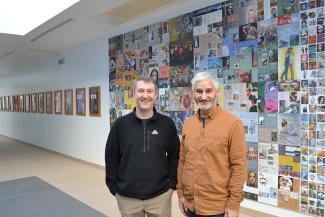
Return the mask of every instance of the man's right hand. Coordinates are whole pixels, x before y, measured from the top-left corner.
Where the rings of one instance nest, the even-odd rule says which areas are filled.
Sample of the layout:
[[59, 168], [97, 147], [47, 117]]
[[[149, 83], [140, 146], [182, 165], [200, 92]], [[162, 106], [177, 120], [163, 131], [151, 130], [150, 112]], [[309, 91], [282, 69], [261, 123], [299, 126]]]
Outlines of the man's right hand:
[[184, 197], [180, 198], [179, 199], [179, 207], [183, 215], [186, 216], [186, 214], [188, 210], [187, 206], [186, 205], [186, 201]]

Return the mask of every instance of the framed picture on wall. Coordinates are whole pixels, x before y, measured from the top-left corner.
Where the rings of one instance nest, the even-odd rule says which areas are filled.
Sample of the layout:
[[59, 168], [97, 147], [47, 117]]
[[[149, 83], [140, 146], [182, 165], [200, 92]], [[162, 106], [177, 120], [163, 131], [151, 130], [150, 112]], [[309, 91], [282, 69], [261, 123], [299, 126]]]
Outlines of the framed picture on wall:
[[2, 97], [2, 111], [6, 111], [6, 97], [4, 97], [6, 96]]
[[25, 105], [25, 112], [30, 112], [30, 94], [25, 94], [25, 103], [24, 101]]
[[16, 103], [16, 99], [15, 96], [11, 96], [11, 111], [15, 112], [14, 111], [16, 110], [16, 105], [15, 107]]
[[76, 91], [76, 114], [79, 115], [85, 116], [86, 112], [86, 92], [85, 88], [77, 88]]
[[10, 96], [10, 111], [13, 112], [15, 108], [14, 106], [15, 102], [15, 98], [14, 100], [15, 96]]
[[16, 112], [20, 111], [19, 110], [18, 103], [18, 99], [17, 95], [13, 96], [12, 97], [13, 107], [13, 111]]
[[5, 96], [3, 97], [2, 98], [3, 103], [2, 107], [2, 111], [6, 111], [6, 97]]
[[5, 103], [6, 97], [1, 97], [1, 111], [5, 111]]
[[3, 111], [3, 97], [0, 97], [0, 111]]
[[19, 110], [20, 112], [24, 112], [24, 95], [19, 95]]
[[96, 86], [94, 87], [90, 87], [89, 90], [89, 115], [92, 116], [96, 116], [100, 117], [101, 115], [101, 107], [100, 90], [100, 86]]
[[9, 96], [7, 96], [7, 110], [8, 112], [11, 111], [11, 97]]
[[7, 96], [3, 97], [3, 109], [4, 111], [8, 111], [8, 108], [7, 97], [5, 97]]
[[2, 111], [6, 111], [6, 105], [7, 107], [6, 102], [6, 98], [4, 95], [2, 98]]
[[52, 107], [53, 109], [52, 100], [53, 102], [52, 98], [53, 97], [52, 95], [52, 91], [47, 91], [46, 94], [46, 113], [48, 114], [52, 114], [53, 112]]
[[4, 111], [8, 111], [8, 97], [6, 97], [8, 96], [4, 97]]
[[55, 114], [62, 114], [62, 90], [57, 90], [59, 91], [54, 91], [54, 110]]
[[17, 112], [21, 111], [19, 109], [19, 103], [20, 105], [19, 99], [20, 101], [19, 95], [16, 95], [15, 98], [15, 111]]
[[44, 113], [44, 92], [40, 92], [39, 94], [38, 92], [38, 112], [40, 113]]
[[11, 97], [9, 96], [7, 96], [7, 111], [11, 111]]
[[64, 91], [65, 99], [64, 98], [65, 106], [65, 115], [73, 115], [73, 89], [69, 89]]
[[32, 93], [31, 96], [31, 112], [36, 113], [37, 111], [37, 103], [38, 105], [37, 101], [38, 103], [37, 97], [37, 93]]

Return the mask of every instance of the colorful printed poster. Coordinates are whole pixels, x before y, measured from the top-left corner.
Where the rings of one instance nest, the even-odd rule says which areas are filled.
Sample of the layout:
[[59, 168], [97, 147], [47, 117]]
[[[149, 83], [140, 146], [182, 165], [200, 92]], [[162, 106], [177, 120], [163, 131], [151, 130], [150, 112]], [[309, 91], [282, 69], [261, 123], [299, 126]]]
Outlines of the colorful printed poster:
[[278, 116], [278, 143], [283, 145], [300, 146], [300, 137], [301, 139], [300, 130], [300, 118], [298, 114], [283, 114], [279, 113]]
[[270, 143], [258, 143], [258, 174], [259, 178], [258, 187], [258, 201], [261, 202], [273, 205], [277, 205], [278, 193], [278, 145]]
[[282, 48], [279, 48], [278, 53], [279, 60], [278, 71], [278, 77], [279, 81], [283, 82], [285, 80], [295, 80], [299, 79], [298, 77], [300, 69], [300, 61], [299, 56], [300, 58], [300, 49], [296, 46], [292, 47]]

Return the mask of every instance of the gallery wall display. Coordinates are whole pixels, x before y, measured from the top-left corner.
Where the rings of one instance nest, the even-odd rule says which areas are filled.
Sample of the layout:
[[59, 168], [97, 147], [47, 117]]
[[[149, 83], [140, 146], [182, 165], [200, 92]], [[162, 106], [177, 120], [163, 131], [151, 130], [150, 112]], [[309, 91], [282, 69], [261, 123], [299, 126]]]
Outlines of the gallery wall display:
[[209, 71], [218, 80], [220, 88], [218, 104], [227, 110], [232, 112], [240, 118], [246, 130], [248, 172], [244, 190], [246, 198], [298, 212], [318, 216], [324, 216], [325, 158], [325, 14], [324, 0], [269, 0], [229, 0], [140, 28], [108, 39], [109, 69], [110, 124], [112, 125], [117, 118], [132, 111], [135, 105], [131, 91], [132, 84], [139, 76], [150, 76], [156, 81], [159, 88], [159, 98], [155, 105], [157, 110], [171, 117], [174, 121], [180, 135], [184, 121], [196, 111], [197, 107], [192, 97], [191, 80], [198, 71]]
[[91, 116], [95, 116], [100, 117], [101, 115], [101, 105], [100, 90], [100, 86], [96, 86], [94, 87], [90, 87], [89, 90], [89, 115]]
[[[29, 94], [25, 94], [10, 96], [0, 96], [0, 111], [15, 112], [24, 112], [28, 113], [31, 112], [35, 113], [58, 114], [63, 114], [63, 108], [65, 115], [74, 115], [74, 103], [76, 103], [76, 115], [86, 116], [86, 88], [75, 88], [75, 99], [74, 96], [74, 89], [69, 89], [53, 91], [48, 91]], [[101, 97], [100, 86], [89, 87], [89, 116], [94, 117], [101, 117]]]
[[77, 88], [76, 91], [76, 114], [78, 115], [85, 116], [86, 114], [86, 89], [84, 88]]

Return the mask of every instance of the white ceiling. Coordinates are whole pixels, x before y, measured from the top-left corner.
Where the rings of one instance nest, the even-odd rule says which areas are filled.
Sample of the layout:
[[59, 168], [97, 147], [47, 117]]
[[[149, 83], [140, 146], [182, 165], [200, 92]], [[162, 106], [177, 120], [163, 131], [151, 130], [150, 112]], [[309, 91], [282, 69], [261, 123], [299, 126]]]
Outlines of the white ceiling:
[[[58, 56], [60, 52], [65, 49], [76, 45], [82, 42], [115, 32], [120, 29], [126, 23], [131, 23], [140, 17], [142, 19], [151, 14], [156, 14], [161, 17], [160, 11], [168, 9], [176, 9], [179, 14], [184, 13], [182, 7], [188, 7], [191, 3], [195, 9], [199, 3], [199, 6], [219, 2], [221, 2], [217, 0], [135, 0], [82, 0], [41, 25], [32, 31], [23, 36], [12, 35], [8, 34], [0, 34], [0, 76], [5, 67], [8, 72], [8, 67], [14, 67], [21, 62], [33, 60], [40, 60], [44, 57], [51, 55]], [[123, 13], [123, 11], [134, 11], [134, 13], [128, 12], [128, 14]]]
[[[19, 61], [30, 58], [38, 58], [38, 56], [44, 56], [44, 54], [55, 54], [66, 48], [107, 33], [109, 29], [115, 28], [115, 25], [103, 22], [97, 21], [95, 17], [124, 3], [128, 0], [82, 0], [41, 25], [32, 31], [23, 36], [20, 36], [8, 34], [0, 34], [0, 64], [10, 61], [11, 62]], [[54, 27], [69, 19], [73, 19], [73, 20], [41, 37], [34, 41], [31, 40]]]

